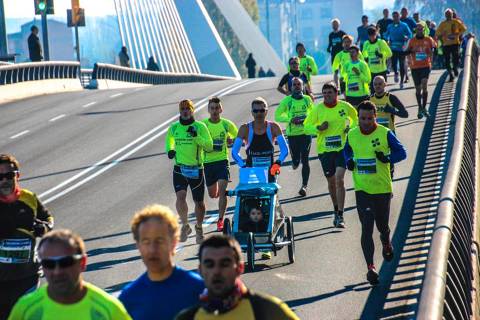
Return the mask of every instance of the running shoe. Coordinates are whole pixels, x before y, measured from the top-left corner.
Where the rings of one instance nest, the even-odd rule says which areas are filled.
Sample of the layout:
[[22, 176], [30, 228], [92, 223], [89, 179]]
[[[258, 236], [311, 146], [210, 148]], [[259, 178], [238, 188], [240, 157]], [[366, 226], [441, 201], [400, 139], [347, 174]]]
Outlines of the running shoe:
[[345, 224], [344, 220], [343, 215], [341, 215], [336, 212], [335, 212], [334, 216], [334, 220], [333, 223], [334, 227], [339, 228], [345, 228]]
[[382, 254], [383, 258], [388, 262], [392, 260], [394, 256], [394, 250], [392, 245], [390, 241], [388, 243], [384, 243], [383, 245]]
[[394, 76], [394, 82], [397, 83], [399, 82], [399, 77], [398, 73], [395, 73]]
[[222, 232], [224, 227], [224, 221], [223, 219], [219, 219], [217, 222], [217, 230], [218, 232]]
[[292, 163], [292, 169], [295, 170], [299, 167], [299, 163], [295, 164]]
[[417, 118], [420, 119], [422, 119], [424, 115], [423, 111], [421, 110], [419, 110], [417, 114]]
[[180, 240], [180, 242], [186, 242], [188, 238], [188, 235], [192, 233], [192, 230], [189, 224], [184, 224], [181, 229]]
[[454, 80], [454, 76], [455, 75], [451, 74], [450, 73], [449, 82], [453, 82]]
[[261, 254], [262, 259], [267, 260], [267, 259], [271, 259], [272, 257], [272, 256], [271, 252], [262, 252], [262, 256]]
[[423, 115], [427, 118], [430, 118], [430, 114], [425, 108], [423, 111]]
[[459, 73], [458, 69], [453, 69], [453, 70], [455, 77], [458, 77]]
[[410, 77], [406, 76], [404, 82], [404, 83], [408, 83], [409, 82], [409, 78]]
[[367, 277], [367, 281], [372, 285], [377, 285], [379, 282], [379, 276], [374, 264], [372, 264], [368, 266], [368, 271], [366, 277]]
[[402, 82], [399, 83], [399, 88], [402, 90], [404, 87], [404, 83]]
[[300, 196], [305, 197], [307, 193], [307, 186], [302, 186], [299, 191], [300, 192], [298, 192]]
[[203, 234], [203, 230], [202, 226], [199, 226], [195, 225], [196, 238], [196, 242], [197, 244], [201, 244], [202, 243], [204, 238]]

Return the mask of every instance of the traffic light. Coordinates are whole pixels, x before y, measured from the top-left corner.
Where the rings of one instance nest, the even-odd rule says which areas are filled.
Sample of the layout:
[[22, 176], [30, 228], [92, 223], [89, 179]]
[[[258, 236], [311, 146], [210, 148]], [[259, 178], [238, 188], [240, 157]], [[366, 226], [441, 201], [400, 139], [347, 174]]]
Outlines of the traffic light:
[[34, 0], [35, 12], [36, 15], [49, 14], [54, 14], [54, 0]]

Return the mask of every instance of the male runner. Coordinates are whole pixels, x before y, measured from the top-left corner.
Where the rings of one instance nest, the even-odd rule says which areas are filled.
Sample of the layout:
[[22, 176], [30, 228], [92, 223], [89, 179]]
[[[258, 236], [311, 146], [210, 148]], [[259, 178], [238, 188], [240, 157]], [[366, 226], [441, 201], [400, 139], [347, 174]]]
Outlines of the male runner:
[[308, 76], [304, 72], [300, 71], [299, 67], [300, 65], [300, 61], [298, 57], [291, 57], [289, 60], [289, 72], [284, 75], [281, 79], [276, 90], [287, 96], [292, 94], [293, 86], [293, 78], [300, 78], [304, 83], [304, 93], [308, 94], [313, 101], [314, 97], [312, 93], [311, 88], [308, 82]]
[[370, 93], [369, 85], [371, 80], [371, 72], [366, 62], [359, 59], [359, 54], [360, 50], [357, 46], [353, 46], [349, 48], [351, 61], [346, 64], [343, 70], [346, 87], [345, 96], [347, 102], [356, 107], [359, 103], [365, 100], [368, 100]]
[[315, 134], [317, 137], [317, 147], [318, 157], [321, 163], [324, 174], [327, 179], [329, 192], [334, 208], [334, 219], [333, 223], [335, 227], [344, 228], [345, 224], [343, 216], [345, 197], [345, 188], [344, 184], [345, 166], [344, 158], [342, 152], [345, 142], [346, 134], [349, 129], [357, 125], [357, 111], [347, 102], [338, 100], [338, 94], [336, 85], [333, 82], [325, 83], [322, 89], [324, 99], [323, 103], [317, 104], [308, 115], [304, 123], [305, 129], [307, 134]]
[[371, 73], [371, 77], [370, 90], [373, 91], [373, 80], [376, 76], [381, 75], [387, 82], [387, 59], [392, 56], [392, 52], [387, 44], [384, 40], [377, 37], [377, 29], [374, 27], [370, 27], [368, 31], [369, 40], [364, 43], [363, 52], [362, 52], [366, 62], [367, 62]]
[[303, 81], [298, 78], [293, 78], [293, 91], [292, 95], [285, 97], [281, 102], [275, 112], [275, 120], [278, 122], [287, 123], [286, 133], [292, 159], [292, 169], [297, 169], [301, 160], [302, 166], [302, 185], [299, 191], [300, 196], [306, 196], [306, 192], [310, 173], [309, 157], [311, 142], [311, 135], [305, 134], [303, 122], [313, 107], [313, 101], [309, 96], [303, 94]]
[[358, 214], [362, 227], [361, 244], [367, 267], [367, 280], [373, 285], [377, 284], [379, 276], [374, 265], [374, 242], [372, 237], [373, 229], [375, 222], [380, 233], [380, 237], [383, 247], [382, 254], [385, 260], [392, 261], [394, 253], [390, 238], [390, 229], [388, 224], [392, 189], [392, 180], [390, 174], [390, 164], [398, 162], [406, 158], [406, 151], [393, 133], [387, 128], [376, 123], [376, 106], [370, 101], [364, 101], [358, 105], [359, 117], [359, 126], [349, 131], [344, 150], [345, 161], [349, 170], [353, 172], [353, 177]]
[[299, 70], [307, 75], [308, 84], [311, 85], [311, 76], [313, 75], [317, 75], [318, 73], [318, 68], [316, 63], [313, 57], [309, 55], [306, 54], [306, 50], [304, 44], [302, 43], [297, 43], [296, 47], [296, 51], [299, 59], [300, 64], [299, 65]]
[[329, 34], [329, 38], [327, 50], [331, 55], [331, 63], [333, 64], [334, 59], [337, 53], [338, 53], [343, 50], [342, 45], [342, 40], [344, 35], [345, 37], [346, 33], [338, 28], [340, 28], [340, 20], [336, 18], [331, 21], [331, 23], [333, 31]]
[[383, 18], [377, 21], [377, 26], [381, 29], [379, 30], [380, 36], [381, 38], [385, 40], [385, 35], [387, 31], [388, 26], [392, 23], [393, 23], [393, 21], [390, 17], [389, 19], [389, 11], [386, 7], [383, 11]]
[[399, 82], [400, 89], [403, 89], [405, 77], [405, 54], [404, 52], [406, 48], [408, 40], [412, 37], [412, 33], [410, 29], [406, 23], [400, 21], [400, 14], [396, 11], [392, 13], [393, 23], [388, 26], [387, 31], [387, 39], [389, 40], [389, 44], [392, 51], [392, 58], [391, 60], [394, 73], [394, 80], [397, 84], [399, 81], [399, 72], [400, 74], [400, 84]]
[[[347, 63], [351, 61], [349, 48], [352, 46], [353, 41], [353, 37], [349, 35], [345, 35], [342, 39], [343, 50], [338, 53], [335, 57], [332, 65], [332, 69], [334, 73], [334, 79], [336, 86], [340, 89], [340, 93], [345, 94], [345, 84], [343, 76], [343, 70]], [[359, 58], [360, 60], [364, 60], [363, 56], [360, 51]]]
[[217, 223], [217, 231], [223, 231], [223, 225], [224, 217], [227, 206], [226, 190], [230, 176], [229, 169], [229, 162], [227, 146], [233, 144], [233, 139], [237, 136], [238, 130], [233, 122], [220, 116], [223, 111], [222, 103], [218, 97], [214, 97], [209, 100], [208, 106], [209, 118], [203, 120], [208, 129], [213, 141], [213, 150], [205, 153], [204, 170], [206, 184], [210, 198], [219, 198], [219, 217]]
[[428, 97], [428, 80], [432, 65], [433, 53], [434, 49], [436, 46], [435, 41], [430, 37], [424, 35], [424, 28], [422, 24], [418, 23], [416, 29], [416, 36], [410, 40], [408, 44], [407, 51], [410, 56], [410, 66], [416, 91], [416, 98], [418, 106], [418, 112], [417, 116], [419, 120], [425, 116], [429, 119], [430, 115], [426, 108]]
[[179, 120], [170, 126], [167, 134], [165, 146], [169, 159], [175, 159], [175, 163], [173, 171], [173, 184], [176, 195], [176, 208], [182, 223], [180, 238], [180, 242], [185, 242], [192, 231], [188, 223], [188, 206], [186, 201], [187, 189], [190, 186], [195, 207], [196, 223], [195, 227], [196, 235], [196, 241], [199, 245], [203, 239], [203, 230], [202, 225], [205, 214], [204, 192], [205, 190], [203, 162], [204, 164], [204, 151], [211, 151], [213, 148], [213, 142], [209, 132], [206, 126], [203, 122], [195, 120], [193, 115], [194, 111], [194, 103], [190, 100], [182, 100], [179, 105], [180, 116]]

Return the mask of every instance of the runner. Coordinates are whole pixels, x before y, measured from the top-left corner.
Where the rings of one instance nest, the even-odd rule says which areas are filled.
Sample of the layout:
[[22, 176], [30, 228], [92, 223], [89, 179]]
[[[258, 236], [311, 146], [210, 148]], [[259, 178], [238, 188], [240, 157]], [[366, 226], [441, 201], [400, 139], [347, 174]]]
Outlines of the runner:
[[287, 123], [286, 132], [292, 160], [292, 169], [297, 169], [301, 160], [302, 166], [302, 185], [299, 191], [300, 196], [306, 196], [307, 189], [310, 172], [309, 157], [311, 142], [311, 135], [305, 134], [303, 122], [313, 107], [313, 101], [309, 96], [303, 94], [303, 81], [298, 78], [293, 78], [293, 91], [292, 95], [285, 97], [280, 103], [275, 112], [275, 121], [280, 122]]
[[237, 136], [238, 130], [233, 122], [220, 116], [223, 111], [222, 103], [218, 97], [214, 97], [209, 100], [208, 106], [209, 118], [203, 120], [208, 129], [213, 141], [213, 150], [205, 153], [204, 169], [205, 173], [205, 180], [210, 198], [219, 198], [219, 217], [217, 223], [217, 231], [223, 231], [223, 225], [224, 217], [227, 206], [227, 202], [226, 191], [230, 176], [229, 169], [229, 162], [227, 146], [233, 144], [233, 139]]
[[[450, 77], [448, 81], [453, 82], [454, 80], [454, 76], [458, 76], [459, 54], [460, 38], [467, 29], [463, 23], [458, 19], [453, 18], [453, 13], [452, 9], [448, 9], [444, 11], [446, 20], [442, 21], [438, 27], [436, 31], [436, 36], [442, 43], [443, 51], [445, 59], [445, 65]], [[451, 62], [453, 65], [453, 74], [452, 71], [452, 67]]]
[[387, 44], [384, 40], [377, 37], [377, 31], [375, 27], [369, 27], [368, 32], [369, 40], [364, 43], [363, 55], [369, 67], [371, 73], [371, 77], [370, 90], [373, 91], [373, 79], [379, 75], [383, 77], [387, 82], [387, 59], [392, 56], [392, 52]]
[[418, 112], [417, 116], [419, 120], [425, 116], [429, 119], [430, 115], [426, 108], [428, 97], [428, 80], [432, 65], [433, 51], [436, 46], [435, 41], [430, 37], [424, 35], [423, 25], [418, 22], [416, 29], [416, 36], [410, 40], [407, 49], [410, 56], [410, 66], [416, 91], [416, 98], [418, 106]]
[[[424, 21], [420, 19], [420, 14], [417, 12], [416, 11], [413, 15], [413, 17], [414, 21], [418, 24], [420, 23], [423, 27], [423, 32], [425, 37], [426, 37], [430, 35], [429, 23], [426, 22], [428, 21]], [[416, 31], [415, 29], [415, 33], [416, 35]]]
[[196, 121], [193, 116], [194, 110], [194, 103], [190, 100], [182, 100], [179, 105], [180, 116], [179, 120], [170, 126], [166, 138], [166, 151], [169, 159], [175, 159], [173, 174], [173, 184], [176, 195], [176, 208], [182, 223], [180, 238], [180, 242], [185, 242], [192, 231], [188, 223], [188, 206], [186, 201], [187, 189], [190, 186], [195, 207], [196, 223], [195, 227], [196, 235], [196, 243], [199, 244], [203, 241], [203, 230], [202, 226], [205, 214], [204, 192], [205, 190], [203, 162], [204, 164], [204, 151], [211, 151], [213, 148], [213, 141], [204, 122]]
[[[345, 94], [345, 84], [342, 71], [345, 67], [347, 63], [351, 61], [350, 52], [349, 50], [352, 45], [353, 41], [353, 37], [350, 35], [345, 35], [342, 39], [343, 50], [338, 53], [335, 57], [334, 61], [332, 65], [332, 69], [334, 73], [334, 80], [337, 88], [340, 88], [340, 93]], [[364, 60], [363, 56], [360, 51], [359, 56], [359, 60]]]
[[390, 238], [389, 218], [392, 189], [392, 180], [389, 172], [391, 163], [396, 163], [406, 158], [406, 151], [393, 133], [387, 127], [376, 125], [376, 107], [371, 101], [365, 101], [358, 105], [359, 115], [359, 126], [349, 131], [344, 150], [345, 161], [349, 170], [353, 171], [353, 177], [358, 214], [362, 227], [361, 244], [368, 271], [367, 280], [373, 285], [378, 284], [379, 277], [374, 264], [374, 242], [372, 236], [374, 224], [376, 224], [380, 234], [380, 238], [383, 246], [382, 255], [386, 261], [392, 261], [394, 253]]
[[301, 79], [304, 83], [304, 93], [308, 94], [313, 100], [314, 98], [309, 84], [308, 83], [308, 78], [306, 74], [299, 69], [300, 61], [298, 57], [293, 57], [289, 59], [289, 72], [282, 77], [276, 90], [287, 96], [292, 95], [293, 79], [296, 77]]
[[364, 15], [363, 15], [361, 19], [362, 23], [363, 24], [358, 27], [357, 28], [357, 39], [355, 43], [361, 50], [362, 50], [364, 42], [368, 40], [368, 35], [367, 31], [370, 25], [369, 26], [369, 21], [368, 16]]
[[87, 255], [84, 242], [79, 236], [66, 229], [59, 229], [45, 234], [39, 243], [38, 250], [40, 261], [47, 284], [20, 299], [14, 307], [8, 319], [13, 320], [31, 320], [35, 319], [42, 320], [50, 319], [61, 320], [68, 320], [72, 319], [85, 320], [101, 319], [106, 320], [131, 320], [131, 318], [119, 300], [96, 286], [83, 280], [82, 274], [87, 268]]
[[296, 47], [296, 51], [299, 59], [299, 70], [307, 75], [308, 85], [311, 86], [311, 76], [313, 75], [317, 75], [318, 73], [318, 68], [316, 63], [313, 57], [309, 55], [306, 54], [306, 50], [304, 44], [302, 43], [297, 43]]
[[329, 35], [329, 40], [327, 50], [331, 55], [331, 63], [333, 64], [336, 54], [342, 51], [342, 40], [344, 35], [345, 37], [346, 33], [338, 28], [340, 28], [340, 20], [336, 18], [331, 21], [332, 28], [333, 30]]
[[385, 40], [386, 40], [385, 34], [386, 34], [388, 26], [392, 23], [393, 23], [393, 21], [390, 17], [389, 19], [389, 11], [386, 7], [383, 11], [383, 18], [377, 21], [377, 25], [379, 28], [380, 37]]
[[388, 26], [387, 31], [387, 37], [389, 41], [389, 45], [392, 51], [392, 66], [394, 73], [394, 79], [395, 83], [399, 82], [399, 70], [400, 72], [400, 89], [403, 89], [405, 77], [405, 51], [407, 44], [408, 40], [412, 37], [412, 33], [408, 25], [400, 21], [400, 14], [396, 11], [392, 13], [393, 23]]
[[0, 154], [0, 319], [6, 319], [12, 308], [21, 296], [36, 289], [39, 284], [40, 266], [37, 260], [36, 239], [42, 236], [53, 227], [54, 220], [48, 210], [33, 192], [20, 187], [19, 181], [20, 173], [20, 165], [13, 155], [6, 154]]
[[357, 46], [353, 46], [349, 49], [351, 61], [346, 64], [343, 70], [346, 87], [345, 95], [347, 103], [348, 102], [355, 107], [361, 102], [368, 99], [370, 95], [369, 85], [371, 80], [371, 73], [369, 68], [366, 62], [359, 59], [359, 54], [360, 50]]
[[315, 134], [317, 137], [317, 149], [318, 157], [321, 163], [324, 174], [327, 179], [329, 192], [334, 208], [334, 218], [333, 223], [336, 228], [344, 228], [345, 224], [343, 215], [345, 198], [345, 188], [344, 184], [345, 166], [344, 158], [342, 152], [344, 145], [347, 131], [357, 125], [357, 111], [347, 102], [338, 100], [338, 90], [336, 86], [332, 81], [323, 85], [322, 92], [324, 99], [323, 103], [317, 104], [308, 115], [304, 123], [306, 134]]

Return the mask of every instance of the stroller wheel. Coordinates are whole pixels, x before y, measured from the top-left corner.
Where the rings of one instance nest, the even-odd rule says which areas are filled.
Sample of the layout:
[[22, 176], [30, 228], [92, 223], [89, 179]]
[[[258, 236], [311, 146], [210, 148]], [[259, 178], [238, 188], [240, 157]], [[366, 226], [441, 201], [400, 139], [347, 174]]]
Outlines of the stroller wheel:
[[295, 250], [294, 233], [293, 222], [291, 217], [287, 217], [286, 221], [287, 237], [288, 241], [290, 241], [290, 243], [288, 246], [288, 254], [290, 264], [295, 262]]
[[224, 224], [223, 233], [224, 235], [231, 236], [232, 234], [232, 226], [229, 218], [225, 218], [224, 220]]
[[255, 250], [254, 246], [253, 233], [250, 232], [248, 235], [247, 242], [247, 268], [249, 272], [253, 272], [255, 267], [254, 265], [255, 263]]

